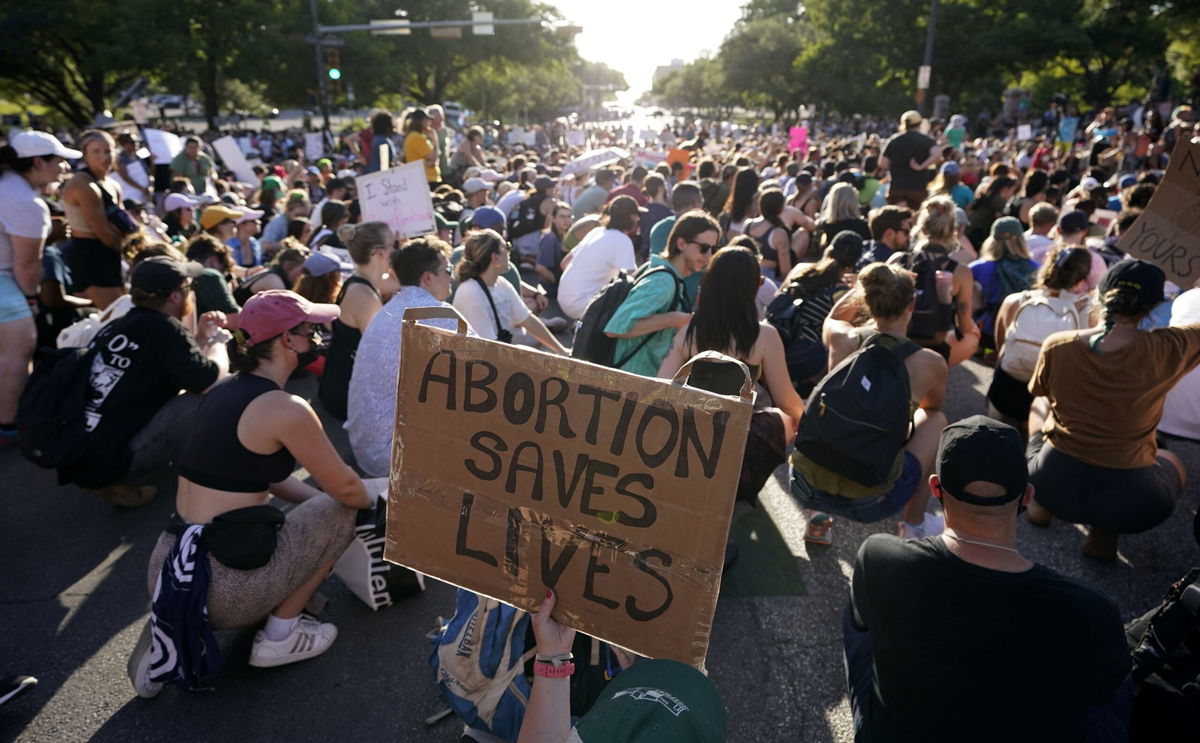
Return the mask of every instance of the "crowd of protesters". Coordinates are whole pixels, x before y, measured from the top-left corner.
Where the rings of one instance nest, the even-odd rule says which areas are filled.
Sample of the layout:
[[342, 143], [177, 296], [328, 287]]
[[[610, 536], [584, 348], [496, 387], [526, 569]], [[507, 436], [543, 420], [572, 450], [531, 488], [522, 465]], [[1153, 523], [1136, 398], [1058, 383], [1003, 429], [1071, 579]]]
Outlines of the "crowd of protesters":
[[[190, 688], [201, 670], [155, 668], [163, 631], [177, 643], [209, 642], [210, 628], [255, 627], [250, 664], [272, 667], [321, 655], [338, 630], [304, 610], [353, 533], [357, 510], [375, 506], [359, 478], [389, 476], [402, 317], [410, 307], [453, 308], [479, 337], [566, 355], [590, 301], [623, 271], [635, 279], [627, 297], [599, 330], [616, 343], [609, 365], [643, 376], [670, 378], [696, 353], [714, 350], [744, 361], [761, 390], [743, 468], [762, 470], [746, 499], [786, 460], [792, 494], [806, 510], [806, 541], [815, 550], [832, 543], [836, 518], [873, 523], [901, 516], [894, 535], [872, 535], [859, 550], [844, 627], [848, 680], [858, 740], [1099, 739], [1128, 730], [1131, 686], [1120, 616], [1112, 599], [1021, 556], [1015, 533], [1018, 517], [1042, 526], [1057, 518], [1085, 526], [1084, 555], [1115, 560], [1121, 534], [1151, 530], [1174, 512], [1189, 475], [1163, 438], [1198, 438], [1186, 416], [1157, 436], [1165, 405], [1196, 411], [1200, 336], [1194, 287], [1172, 285], [1157, 266], [1122, 255], [1117, 242], [1147, 207], [1177, 142], [1200, 141], [1190, 108], [1098, 111], [1089, 121], [1056, 100], [1023, 139], [986, 117], [931, 121], [910, 110], [893, 122], [857, 118], [809, 127], [801, 145], [781, 129], [696, 121], [663, 127], [645, 149], [686, 152], [685, 159], [621, 157], [580, 169], [572, 163], [585, 149], [627, 145], [636, 134], [625, 126], [595, 127], [573, 148], [562, 121], [534, 129], [531, 143], [513, 143], [492, 128], [451, 129], [441, 108], [372, 112], [363, 128], [325, 139], [328, 154], [309, 160], [297, 134], [244, 136], [258, 182], [238, 183], [200, 137], [188, 136], [170, 162], [152, 162], [135, 125], [67, 133], [14, 132], [0, 152], [0, 447], [18, 442], [18, 410], [38, 347], [88, 348], [77, 451], [57, 467], [59, 479], [131, 508], [158, 497], [153, 475], [178, 465], [175, 515], [158, 539], [148, 571], [154, 609], [128, 665], [135, 690], [151, 698], [169, 681]], [[655, 722], [685, 731], [725, 723], [714, 689], [680, 669], [642, 660], [623, 672], [573, 733], [583, 740], [618, 740], [613, 715], [652, 715], [620, 697], [636, 676], [688, 699], [694, 713]], [[436, 231], [405, 240], [382, 222], [363, 221], [355, 179], [405, 162], [421, 162], [434, 204]], [[854, 403], [846, 389], [856, 365], [887, 370], [894, 399], [866, 412], [865, 428], [901, 428], [866, 464], [849, 435], [828, 420]], [[521, 741], [561, 741], [571, 734], [561, 662], [539, 663]], [[952, 424], [943, 412], [948, 376], [971, 358], [991, 374], [985, 414]], [[575, 635], [550, 618], [551, 594], [532, 622], [540, 660], [568, 656]], [[1002, 719], [982, 711], [1016, 689], [1057, 701]], [[191, 617], [183, 584], [203, 579], [209, 591], [203, 628]], [[317, 398], [308, 402], [284, 389], [300, 373], [320, 377]], [[347, 458], [328, 440], [318, 412], [350, 434]], [[716, 390], [719, 374], [698, 364], [691, 383]], [[954, 641], [931, 643], [924, 631], [952, 626]], [[179, 559], [199, 548], [204, 568]], [[281, 517], [269, 496], [294, 505]], [[299, 464], [316, 486], [291, 477]]]

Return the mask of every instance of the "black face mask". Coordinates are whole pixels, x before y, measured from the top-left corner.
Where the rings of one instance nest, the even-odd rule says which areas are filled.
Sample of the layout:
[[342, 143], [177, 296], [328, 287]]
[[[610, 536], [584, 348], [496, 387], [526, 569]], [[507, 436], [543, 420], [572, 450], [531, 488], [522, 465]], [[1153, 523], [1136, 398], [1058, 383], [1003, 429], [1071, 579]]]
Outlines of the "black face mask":
[[324, 354], [326, 347], [319, 333], [315, 330], [308, 338], [310, 346], [308, 350], [301, 352], [297, 351], [297, 362], [299, 368], [304, 368], [317, 361], [320, 356]]

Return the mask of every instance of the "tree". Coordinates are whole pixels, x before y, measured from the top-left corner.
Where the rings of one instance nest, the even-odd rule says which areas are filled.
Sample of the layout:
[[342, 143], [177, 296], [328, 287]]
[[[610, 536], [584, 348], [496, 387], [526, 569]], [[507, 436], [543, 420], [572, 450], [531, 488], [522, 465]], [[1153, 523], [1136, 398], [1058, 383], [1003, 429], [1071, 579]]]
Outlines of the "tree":
[[131, 43], [139, 15], [154, 13], [154, 7], [143, 0], [131, 0], [121, 5], [118, 13], [101, 13], [94, 4], [76, 0], [40, 0], [36, 3], [3, 0], [0, 4], [0, 90], [10, 95], [28, 96], [48, 107], [74, 126], [84, 126], [107, 107], [107, 103], [137, 78], [157, 70], [156, 55], [163, 51], [162, 38], [147, 34], [144, 45]]
[[724, 85], [739, 92], [742, 100], [748, 107], [768, 107], [779, 121], [785, 111], [799, 107], [805, 92], [802, 83], [793, 73], [793, 62], [802, 50], [806, 41], [811, 41], [812, 35], [807, 23], [785, 16], [772, 16], [740, 21], [722, 44], [719, 54], [724, 74]]

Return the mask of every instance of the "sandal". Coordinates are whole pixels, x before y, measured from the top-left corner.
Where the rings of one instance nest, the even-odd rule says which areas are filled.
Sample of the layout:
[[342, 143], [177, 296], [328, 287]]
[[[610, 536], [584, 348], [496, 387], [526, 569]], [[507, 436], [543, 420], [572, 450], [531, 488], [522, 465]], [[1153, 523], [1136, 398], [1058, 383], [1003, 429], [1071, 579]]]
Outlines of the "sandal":
[[813, 514], [808, 520], [804, 537], [804, 541], [809, 544], [824, 546], [831, 546], [832, 542], [830, 532], [833, 521], [832, 517], [825, 513], [818, 512]]

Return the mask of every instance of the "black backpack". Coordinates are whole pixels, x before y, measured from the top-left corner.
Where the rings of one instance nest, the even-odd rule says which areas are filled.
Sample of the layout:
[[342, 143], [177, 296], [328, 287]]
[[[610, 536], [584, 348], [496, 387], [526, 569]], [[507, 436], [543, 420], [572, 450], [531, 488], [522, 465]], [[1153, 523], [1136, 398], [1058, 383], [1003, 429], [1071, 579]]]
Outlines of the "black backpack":
[[884, 485], [894, 473], [894, 466], [906, 443], [910, 427], [910, 381], [904, 359], [920, 349], [914, 342], [876, 333], [826, 375], [812, 392], [800, 423], [795, 450], [803, 455], [797, 467], [803, 475], [806, 467], [815, 465], [867, 487]]
[[772, 299], [766, 309], [766, 318], [778, 331], [785, 350], [785, 359], [790, 377], [797, 386], [813, 380], [825, 371], [827, 359], [827, 351], [821, 339], [821, 325], [814, 326], [814, 316], [805, 311], [805, 305], [813, 299], [796, 281]]
[[506, 217], [506, 227], [507, 235], [510, 241], [515, 240], [539, 229], [540, 206], [547, 197], [545, 194], [539, 193], [522, 200]]
[[87, 435], [83, 412], [89, 386], [90, 368], [94, 354], [89, 346], [62, 349], [44, 348], [37, 352], [33, 371], [19, 401], [16, 423], [20, 450], [27, 459], [42, 468], [55, 469], [71, 462], [77, 456]]
[[896, 262], [914, 273], [915, 290], [915, 305], [908, 331], [909, 338], [926, 340], [934, 338], [937, 334], [947, 331], [952, 327], [954, 315], [954, 304], [943, 305], [939, 303], [936, 275], [938, 270], [953, 272], [958, 263], [945, 255], [931, 254], [925, 251], [898, 253], [888, 262]]
[[608, 336], [603, 330], [636, 284], [657, 273], [667, 272], [675, 282], [675, 291], [672, 302], [660, 312], [674, 311], [683, 306], [682, 291], [683, 283], [673, 270], [665, 266], [651, 269], [646, 264], [631, 277], [623, 272], [618, 275], [590, 299], [577, 323], [571, 357], [619, 369], [646, 345], [654, 334], [646, 334], [638, 345], [620, 359], [614, 360], [617, 340]]

